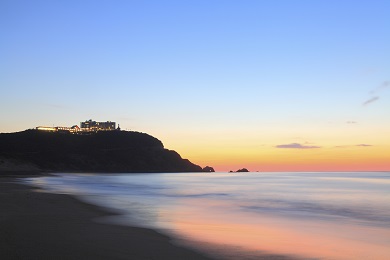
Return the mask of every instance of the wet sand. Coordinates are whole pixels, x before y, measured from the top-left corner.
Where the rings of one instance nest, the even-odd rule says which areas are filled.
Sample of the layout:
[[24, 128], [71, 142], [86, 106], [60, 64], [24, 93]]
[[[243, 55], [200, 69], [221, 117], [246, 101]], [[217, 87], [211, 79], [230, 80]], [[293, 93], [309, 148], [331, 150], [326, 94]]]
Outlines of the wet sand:
[[96, 206], [83, 203], [70, 196], [38, 192], [27, 186], [16, 183], [16, 179], [3, 177], [0, 180], [0, 259], [187, 259], [211, 259], [194, 251], [173, 245], [170, 238], [155, 231], [148, 229], [98, 223], [93, 221], [96, 218], [113, 214], [102, 208]]

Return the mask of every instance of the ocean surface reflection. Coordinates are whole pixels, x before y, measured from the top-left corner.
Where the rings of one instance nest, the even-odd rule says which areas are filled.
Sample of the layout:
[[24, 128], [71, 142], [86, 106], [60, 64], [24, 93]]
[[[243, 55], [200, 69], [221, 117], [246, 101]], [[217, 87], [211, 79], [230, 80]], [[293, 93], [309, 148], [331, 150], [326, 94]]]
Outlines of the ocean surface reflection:
[[[179, 243], [198, 242], [191, 245], [215, 245], [208, 248], [208, 252], [223, 258], [255, 259], [261, 255], [277, 255], [308, 259], [390, 259], [390, 173], [381, 172], [349, 173], [180, 173], [95, 175], [91, 174], [60, 174], [56, 177], [33, 178], [25, 180], [30, 184], [40, 187], [51, 192], [76, 195], [85, 201], [114, 209], [122, 214], [108, 219], [125, 224], [154, 228], [174, 236]], [[223, 250], [217, 250], [218, 245], [222, 245]]]

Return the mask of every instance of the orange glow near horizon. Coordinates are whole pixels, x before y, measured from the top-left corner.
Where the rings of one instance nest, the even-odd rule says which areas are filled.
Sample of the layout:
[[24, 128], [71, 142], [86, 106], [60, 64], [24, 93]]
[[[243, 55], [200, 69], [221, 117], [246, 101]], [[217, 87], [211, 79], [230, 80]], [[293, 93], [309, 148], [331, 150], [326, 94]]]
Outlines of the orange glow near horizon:
[[195, 147], [195, 149], [178, 149], [179, 153], [190, 161], [203, 167], [207, 165], [212, 166], [217, 171], [225, 172], [231, 170], [235, 171], [241, 168], [246, 168], [252, 171], [274, 172], [303, 171], [390, 171], [390, 145], [356, 146], [325, 147], [309, 149], [300, 149], [278, 148], [270, 146], [250, 147], [218, 147], [206, 150], [202, 147]]

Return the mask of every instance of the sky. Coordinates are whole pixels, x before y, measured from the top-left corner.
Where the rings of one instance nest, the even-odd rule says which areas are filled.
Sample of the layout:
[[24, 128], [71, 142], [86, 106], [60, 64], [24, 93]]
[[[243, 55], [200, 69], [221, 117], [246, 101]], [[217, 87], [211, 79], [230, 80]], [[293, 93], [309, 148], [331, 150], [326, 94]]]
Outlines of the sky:
[[220, 171], [236, 170], [245, 167], [252, 171], [390, 171], [390, 14], [390, 1], [337, 1], [333, 0], [259, 1], [200, 0], [194, 1], [105, 1], [93, 0], [40, 1], [0, 0], [0, 132], [14, 132], [38, 126], [72, 126], [88, 119], [117, 122], [123, 130], [145, 132], [159, 138], [168, 149], [176, 150], [183, 157], [203, 167], [209, 165]]

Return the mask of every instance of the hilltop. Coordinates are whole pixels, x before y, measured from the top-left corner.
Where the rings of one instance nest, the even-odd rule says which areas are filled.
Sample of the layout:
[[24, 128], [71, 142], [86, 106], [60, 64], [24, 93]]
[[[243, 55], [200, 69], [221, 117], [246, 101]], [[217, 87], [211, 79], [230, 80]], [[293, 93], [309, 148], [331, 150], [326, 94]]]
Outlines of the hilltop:
[[50, 132], [35, 130], [26, 130], [21, 132], [0, 134], [0, 172], [10, 172], [23, 171], [30, 172], [34, 171], [39, 172], [43, 171], [46, 172], [201, 172], [202, 168], [181, 157], [177, 152], [171, 150], [165, 149], [162, 142], [156, 138], [144, 133], [128, 131], [101, 131], [93, 134], [85, 135], [78, 135], [66, 133]]

